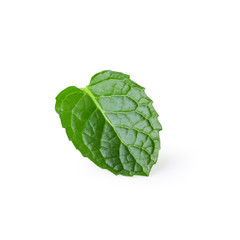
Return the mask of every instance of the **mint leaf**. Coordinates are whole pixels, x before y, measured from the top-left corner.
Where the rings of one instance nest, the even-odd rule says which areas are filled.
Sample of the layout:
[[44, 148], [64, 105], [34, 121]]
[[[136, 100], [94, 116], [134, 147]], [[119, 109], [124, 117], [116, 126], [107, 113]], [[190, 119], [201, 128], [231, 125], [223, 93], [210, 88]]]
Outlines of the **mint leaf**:
[[119, 72], [109, 71], [103, 71], [93, 76], [88, 86], [82, 89], [72, 86], [67, 88], [60, 92], [56, 98], [56, 103], [55, 108], [60, 117], [62, 125], [66, 130], [67, 135], [77, 149], [81, 152], [83, 156], [88, 158], [101, 168], [107, 169], [113, 173], [127, 176], [138, 175], [143, 175], [148, 176], [153, 165], [157, 162], [160, 145], [159, 132], [162, 128], [157, 118], [159, 116], [152, 105], [152, 101], [145, 93], [143, 87], [130, 80], [130, 76]]

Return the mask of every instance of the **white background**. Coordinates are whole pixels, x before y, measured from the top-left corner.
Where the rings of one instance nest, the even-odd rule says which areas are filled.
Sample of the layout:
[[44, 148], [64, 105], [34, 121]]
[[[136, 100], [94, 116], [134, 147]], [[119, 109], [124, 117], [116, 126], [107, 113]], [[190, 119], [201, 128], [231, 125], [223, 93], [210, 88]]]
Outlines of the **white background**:
[[[0, 240], [45, 240], [132, 239], [167, 240], [240, 239], [240, 84], [240, 4], [239, 0], [163, 1], [122, 1], [107, 0], [96, 1], [20, 1], [2, 0], [0, 4], [0, 100], [1, 108], [0, 129], [1, 146], [0, 157]], [[79, 153], [69, 141], [54, 109], [55, 97], [60, 91], [69, 86], [85, 87], [93, 74], [106, 69], [120, 71], [131, 75], [131, 79], [135, 81], [146, 88], [146, 92], [153, 101], [163, 127], [161, 134], [161, 149], [158, 163], [153, 168], [149, 177], [121, 177], [101, 169]]]

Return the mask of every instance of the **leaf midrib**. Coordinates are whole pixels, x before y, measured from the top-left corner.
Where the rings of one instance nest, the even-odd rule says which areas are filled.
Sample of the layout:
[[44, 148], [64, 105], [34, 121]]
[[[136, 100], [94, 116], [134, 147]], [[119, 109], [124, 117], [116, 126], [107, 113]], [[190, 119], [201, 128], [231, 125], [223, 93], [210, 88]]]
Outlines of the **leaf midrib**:
[[142, 170], [144, 173], [148, 175], [150, 173], [146, 173], [144, 170], [143, 166], [139, 163], [138, 162], [137, 160], [133, 155], [128, 147], [122, 140], [120, 136], [116, 130], [114, 126], [111, 122], [106, 115], [104, 111], [98, 102], [93, 94], [87, 86], [81, 90], [85, 91], [87, 93], [96, 105], [97, 107], [103, 115], [106, 120], [110, 125], [113, 129], [116, 134], [123, 145], [125, 145], [131, 154], [132, 156], [139, 165], [142, 166]]
[[104, 111], [98, 102], [93, 94], [88, 87], [84, 87], [86, 88], [83, 88], [83, 92], [84, 91], [88, 94], [95, 104], [100, 111], [103, 115], [106, 120], [113, 128], [115, 132], [116, 132], [112, 124], [106, 115]]

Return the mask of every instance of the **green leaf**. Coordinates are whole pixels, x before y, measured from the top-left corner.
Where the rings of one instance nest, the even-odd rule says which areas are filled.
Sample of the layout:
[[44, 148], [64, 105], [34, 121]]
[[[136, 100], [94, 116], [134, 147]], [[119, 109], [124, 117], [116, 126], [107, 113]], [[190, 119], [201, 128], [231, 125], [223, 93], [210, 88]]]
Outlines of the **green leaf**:
[[113, 173], [127, 176], [138, 175], [148, 176], [153, 165], [157, 162], [160, 145], [159, 132], [162, 128], [158, 120], [158, 115], [152, 105], [152, 101], [145, 93], [143, 87], [130, 80], [130, 76], [119, 72], [109, 71], [103, 71], [93, 76], [88, 86], [82, 89], [72, 86], [67, 88], [60, 92], [56, 98], [56, 103], [55, 108], [60, 117], [62, 125], [66, 130], [67, 135], [77, 149], [81, 152], [83, 156], [88, 158], [101, 168], [107, 169]]

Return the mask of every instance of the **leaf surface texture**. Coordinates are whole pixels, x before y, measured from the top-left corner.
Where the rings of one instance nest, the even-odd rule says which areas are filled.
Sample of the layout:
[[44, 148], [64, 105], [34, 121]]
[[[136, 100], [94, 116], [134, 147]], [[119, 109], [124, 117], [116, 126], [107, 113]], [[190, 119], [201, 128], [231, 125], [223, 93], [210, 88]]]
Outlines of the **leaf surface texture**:
[[103, 71], [94, 75], [91, 80], [89, 85], [83, 89], [72, 86], [67, 88], [60, 92], [56, 98], [56, 103], [55, 108], [60, 117], [62, 125], [66, 130], [67, 135], [77, 149], [81, 152], [83, 156], [88, 158], [101, 168], [107, 169], [113, 173], [127, 176], [138, 175], [143, 175], [148, 176], [152, 167], [157, 161], [160, 148], [160, 143], [159, 132], [162, 128], [158, 120], [158, 115], [152, 105], [152, 101], [145, 93], [144, 88], [132, 81], [128, 75], [119, 72], [109, 71]]

